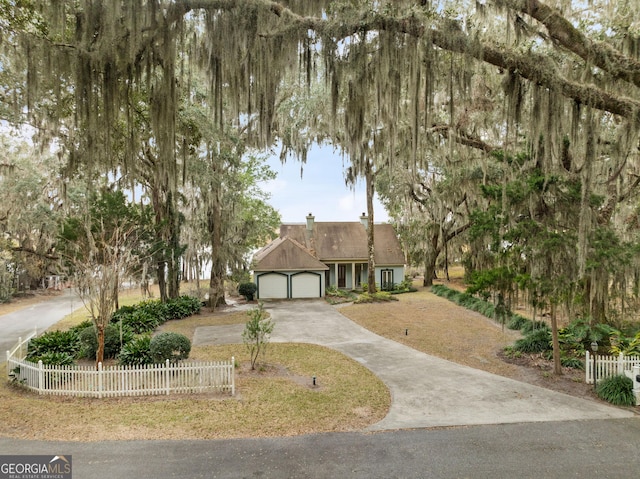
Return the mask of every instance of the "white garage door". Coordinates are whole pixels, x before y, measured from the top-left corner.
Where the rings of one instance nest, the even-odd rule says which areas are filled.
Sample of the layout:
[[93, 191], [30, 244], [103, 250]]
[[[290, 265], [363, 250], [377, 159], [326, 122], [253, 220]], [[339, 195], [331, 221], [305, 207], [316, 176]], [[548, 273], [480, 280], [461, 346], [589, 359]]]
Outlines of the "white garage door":
[[287, 276], [285, 275], [273, 273], [268, 273], [259, 276], [258, 287], [258, 298], [263, 299], [268, 299], [287, 298]]
[[292, 276], [292, 298], [318, 298], [321, 294], [320, 286], [321, 276], [313, 273], [300, 273]]

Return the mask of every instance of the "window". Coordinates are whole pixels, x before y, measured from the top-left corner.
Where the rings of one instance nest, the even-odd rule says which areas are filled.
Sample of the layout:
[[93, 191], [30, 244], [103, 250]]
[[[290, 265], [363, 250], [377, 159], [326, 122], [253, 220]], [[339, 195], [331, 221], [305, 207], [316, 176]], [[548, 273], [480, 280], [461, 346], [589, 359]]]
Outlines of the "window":
[[381, 289], [384, 290], [391, 290], [394, 288], [393, 279], [393, 270], [391, 269], [386, 269], [381, 271]]

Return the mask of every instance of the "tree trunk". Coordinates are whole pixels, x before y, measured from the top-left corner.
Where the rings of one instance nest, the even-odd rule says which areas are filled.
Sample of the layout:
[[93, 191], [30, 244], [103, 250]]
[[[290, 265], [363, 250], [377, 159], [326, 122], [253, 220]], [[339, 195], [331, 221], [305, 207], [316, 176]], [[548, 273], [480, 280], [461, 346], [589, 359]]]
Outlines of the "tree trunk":
[[218, 199], [217, 192], [212, 192], [213, 197], [208, 208], [208, 228], [211, 244], [211, 270], [209, 286], [209, 306], [215, 308], [225, 304], [224, 281], [226, 274], [225, 262], [223, 256], [222, 211], [221, 203]]
[[559, 344], [558, 336], [557, 313], [557, 309], [556, 305], [553, 301], [551, 304], [551, 317], [552, 339], [553, 356], [554, 364], [554, 375], [562, 375], [561, 362]]
[[218, 261], [216, 264], [212, 264], [210, 281], [209, 284], [209, 301], [208, 303], [211, 308], [216, 308], [226, 304], [224, 290], [224, 265]]
[[104, 349], [105, 333], [105, 329], [102, 324], [102, 319], [99, 317], [96, 325], [97, 337], [97, 342], [98, 346], [96, 352], [96, 369], [99, 363], [104, 363]]
[[424, 271], [423, 286], [428, 287], [433, 285], [433, 280], [436, 275], [436, 265], [437, 259], [440, 253], [440, 248], [438, 247], [439, 239], [439, 233], [435, 233], [431, 239], [431, 246], [425, 249], [424, 260]]
[[373, 200], [375, 188], [374, 177], [370, 160], [367, 159], [365, 165], [366, 192], [366, 196], [368, 220], [367, 234], [368, 252], [368, 293], [376, 293], [375, 268], [374, 233], [374, 213]]
[[425, 254], [424, 275], [423, 282], [423, 286], [428, 287], [432, 286], [436, 271], [435, 258], [431, 257], [433, 255]]
[[180, 269], [181, 249], [179, 241], [180, 228], [175, 197], [170, 191], [167, 196], [167, 220], [169, 224], [168, 236], [169, 254], [167, 259], [168, 299], [175, 299], [179, 297], [180, 285]]
[[157, 261], [157, 269], [158, 283], [160, 298], [161, 302], [166, 302], [168, 298], [167, 294], [167, 290], [165, 265], [165, 261], [162, 258]]

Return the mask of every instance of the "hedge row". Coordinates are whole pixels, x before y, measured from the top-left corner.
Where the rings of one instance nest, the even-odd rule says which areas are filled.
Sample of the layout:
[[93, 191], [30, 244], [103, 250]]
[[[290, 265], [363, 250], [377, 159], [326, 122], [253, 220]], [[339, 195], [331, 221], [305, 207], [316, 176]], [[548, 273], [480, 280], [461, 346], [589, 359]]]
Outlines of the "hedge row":
[[[518, 314], [504, 310], [501, 319], [496, 311], [496, 306], [492, 303], [473, 296], [468, 293], [451, 289], [443, 285], [433, 285], [431, 291], [435, 294], [468, 309], [475, 311], [504, 325], [509, 329], [521, 331], [524, 337], [515, 341], [513, 346], [508, 347], [509, 352], [526, 353], [542, 353], [550, 356], [552, 352], [552, 335], [549, 327], [544, 321], [533, 321]], [[584, 363], [578, 356], [584, 351], [576, 351], [571, 347], [561, 353], [561, 361], [563, 366], [584, 369]]]
[[[105, 359], [117, 358], [121, 364], [149, 364], [167, 360], [173, 361], [188, 357], [190, 350], [190, 342], [185, 336], [174, 333], [161, 333], [152, 337], [152, 332], [160, 325], [167, 321], [181, 319], [200, 312], [201, 303], [196, 297], [182, 296], [174, 300], [163, 303], [158, 300], [149, 300], [118, 309], [112, 316], [111, 321], [105, 330], [104, 355]], [[98, 346], [96, 330], [91, 321], [87, 320], [67, 331], [51, 331], [31, 340], [28, 346], [27, 359], [34, 362], [41, 360], [46, 364], [54, 364], [63, 365], [72, 364], [78, 359], [95, 359]]]

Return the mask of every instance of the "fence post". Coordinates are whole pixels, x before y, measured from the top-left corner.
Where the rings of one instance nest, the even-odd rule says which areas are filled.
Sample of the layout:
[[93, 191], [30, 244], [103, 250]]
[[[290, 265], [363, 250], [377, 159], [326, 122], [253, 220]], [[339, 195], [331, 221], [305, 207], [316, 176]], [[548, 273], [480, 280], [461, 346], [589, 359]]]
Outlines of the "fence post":
[[640, 365], [633, 365], [632, 370], [633, 390], [635, 397], [635, 402], [636, 406], [640, 406]]
[[165, 383], [166, 395], [170, 395], [170, 381], [169, 368], [170, 362], [168, 358], [165, 363]]
[[44, 375], [43, 364], [42, 360], [38, 360], [38, 393], [41, 395], [44, 389]]
[[617, 372], [618, 375], [623, 375], [624, 373], [624, 354], [621, 352], [620, 352], [618, 357]]
[[102, 372], [103, 372], [102, 362], [98, 362], [98, 397], [102, 399], [103, 393], [103, 376]]
[[585, 381], [587, 384], [591, 384], [592, 373], [591, 375], [591, 373], [592, 363], [590, 359], [590, 354], [589, 350], [586, 350], [585, 365]]
[[8, 349], [6, 352], [7, 371], [7, 379], [9, 380], [11, 376], [10, 377], [11, 372], [11, 368], [9, 366], [10, 358], [10, 352]]
[[232, 356], [231, 361], [231, 366], [230, 370], [231, 376], [231, 393], [233, 397], [235, 394], [235, 360], [234, 356]]

